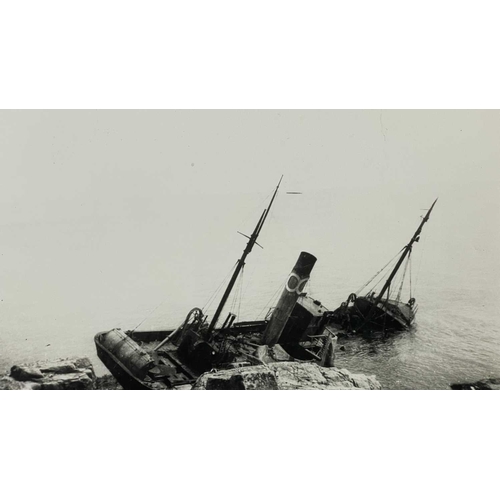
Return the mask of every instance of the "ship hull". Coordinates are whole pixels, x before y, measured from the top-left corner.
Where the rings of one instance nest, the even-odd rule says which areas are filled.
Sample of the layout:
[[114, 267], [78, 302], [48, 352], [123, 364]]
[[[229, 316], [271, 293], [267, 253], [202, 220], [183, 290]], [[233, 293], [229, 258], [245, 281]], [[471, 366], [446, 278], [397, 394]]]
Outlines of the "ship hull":
[[195, 381], [198, 375], [185, 366], [173, 355], [164, 354], [160, 359], [154, 352], [154, 347], [171, 332], [144, 332], [147, 340], [142, 342], [138, 341], [127, 333], [117, 330], [98, 333], [94, 338], [97, 353], [99, 358], [124, 389], [131, 390], [162, 390], [175, 389], [176, 387], [190, 385]]
[[99, 358], [114, 377], [123, 388], [129, 390], [148, 390], [152, 388], [145, 382], [141, 380], [131, 372], [127, 365], [121, 362], [113, 352], [107, 349], [102, 345], [100, 337], [107, 333], [99, 333], [95, 338], [96, 350]]
[[[183, 334], [183, 340], [177, 341], [171, 331], [146, 331], [124, 332], [118, 329], [99, 333], [94, 337], [97, 353], [100, 359], [124, 389], [137, 390], [168, 390], [192, 386], [201, 374], [213, 368], [222, 369], [251, 364], [263, 364], [255, 355], [267, 321], [251, 321], [236, 324], [222, 333], [233, 338], [238, 338], [244, 345], [239, 345], [238, 352], [232, 354], [223, 348], [224, 343], [199, 341], [199, 336], [190, 334], [189, 327]], [[302, 310], [302, 321], [297, 324], [291, 319], [285, 330], [287, 334], [283, 339], [283, 352], [288, 353], [287, 361], [296, 360], [324, 362], [325, 349], [321, 349], [324, 340], [322, 335], [318, 336], [313, 335], [321, 329], [320, 321], [325, 310], [317, 301], [309, 301], [315, 305], [307, 309], [301, 302], [294, 311]], [[333, 362], [333, 354], [328, 364], [322, 366], [331, 366]], [[243, 353], [245, 342], [248, 346], [247, 351]], [[191, 337], [195, 343], [189, 342]]]
[[341, 307], [335, 310], [333, 314], [334, 322], [339, 325], [348, 333], [358, 333], [368, 335], [372, 335], [378, 333], [397, 333], [408, 329], [412, 324], [414, 320], [416, 311], [416, 305], [411, 306], [402, 302], [393, 300], [375, 303], [374, 299], [367, 297], [357, 297], [352, 304], [346, 307]]

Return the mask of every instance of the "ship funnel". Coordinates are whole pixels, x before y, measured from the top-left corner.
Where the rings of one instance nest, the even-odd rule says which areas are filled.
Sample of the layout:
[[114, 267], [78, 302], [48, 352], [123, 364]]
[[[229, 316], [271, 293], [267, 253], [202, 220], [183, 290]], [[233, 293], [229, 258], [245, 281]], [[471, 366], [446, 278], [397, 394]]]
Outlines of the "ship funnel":
[[268, 324], [262, 338], [262, 344], [272, 346], [278, 343], [283, 330], [293, 309], [309, 278], [317, 259], [314, 255], [302, 251], [297, 261], [288, 278], [280, 298]]

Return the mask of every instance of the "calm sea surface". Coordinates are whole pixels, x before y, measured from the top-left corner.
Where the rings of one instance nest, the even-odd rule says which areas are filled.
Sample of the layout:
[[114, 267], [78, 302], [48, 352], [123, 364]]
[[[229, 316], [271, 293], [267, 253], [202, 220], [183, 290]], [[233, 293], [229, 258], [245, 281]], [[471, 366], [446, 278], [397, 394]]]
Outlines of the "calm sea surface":
[[[143, 321], [142, 328], [176, 327], [192, 307], [205, 306], [240, 254], [246, 241], [235, 231], [250, 232], [266, 202], [266, 193], [222, 197], [169, 198], [170, 205], [140, 215], [84, 218], [3, 226], [1, 275], [2, 295], [1, 309], [0, 368], [4, 370], [14, 363], [66, 356], [89, 356], [99, 374], [107, 372], [96, 355], [92, 337], [99, 331], [118, 326], [128, 330]], [[500, 376], [499, 270], [496, 258], [499, 243], [490, 236], [497, 214], [484, 221], [481, 201], [465, 207], [460, 193], [449, 192], [447, 197], [442, 195], [413, 255], [413, 285], [419, 308], [414, 329], [384, 341], [344, 340], [345, 350], [337, 353], [337, 366], [356, 372], [375, 374], [386, 389], [448, 389], [450, 383]], [[310, 196], [280, 196], [259, 240], [265, 249], [256, 248], [248, 258], [241, 289], [241, 303], [235, 301], [231, 308], [243, 319], [262, 318], [274, 301], [301, 250], [306, 250], [319, 257], [307, 292], [332, 309], [372, 276], [408, 241], [420, 220], [420, 197], [398, 199], [376, 212], [365, 208], [377, 203], [376, 192], [361, 208], [353, 197], [325, 190]], [[209, 313], [215, 309], [216, 299], [206, 308]], [[183, 211], [176, 210], [180, 203], [185, 207]], [[234, 205], [233, 212], [223, 209]], [[402, 212], [395, 207], [408, 207]]]

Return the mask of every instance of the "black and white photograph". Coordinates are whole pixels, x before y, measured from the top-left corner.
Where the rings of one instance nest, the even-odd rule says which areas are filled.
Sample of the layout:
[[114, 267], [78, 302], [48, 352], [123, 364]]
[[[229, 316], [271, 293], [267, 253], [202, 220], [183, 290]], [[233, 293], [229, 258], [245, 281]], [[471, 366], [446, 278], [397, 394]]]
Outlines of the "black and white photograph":
[[498, 201], [500, 112], [493, 110], [16, 110], [0, 112], [3, 161], [2, 210], [3, 293], [2, 388], [35, 389], [465, 389], [498, 388], [500, 381], [500, 322], [496, 311], [499, 301], [500, 206]]
[[258, 1], [97, 1], [28, 0], [0, 4], [0, 406], [2, 498], [76, 500], [180, 497], [225, 500], [340, 498], [344, 500], [496, 499], [500, 370], [500, 96], [498, 8], [494, 2], [363, 0]]

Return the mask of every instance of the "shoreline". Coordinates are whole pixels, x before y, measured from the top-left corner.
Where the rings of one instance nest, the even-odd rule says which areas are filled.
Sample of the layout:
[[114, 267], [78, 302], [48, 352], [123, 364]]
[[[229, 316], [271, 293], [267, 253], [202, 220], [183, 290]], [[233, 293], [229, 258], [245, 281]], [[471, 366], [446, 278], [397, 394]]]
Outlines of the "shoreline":
[[[333, 367], [323, 367], [311, 362], [286, 361], [214, 371], [214, 370], [201, 374], [194, 384], [180, 387], [177, 389], [228, 390], [380, 390], [383, 388], [374, 375], [353, 374], [347, 370]], [[9, 371], [0, 375], [0, 390], [125, 390], [112, 374], [96, 375], [92, 364], [88, 358], [67, 358], [48, 361], [42, 361], [26, 364], [13, 365]]]

